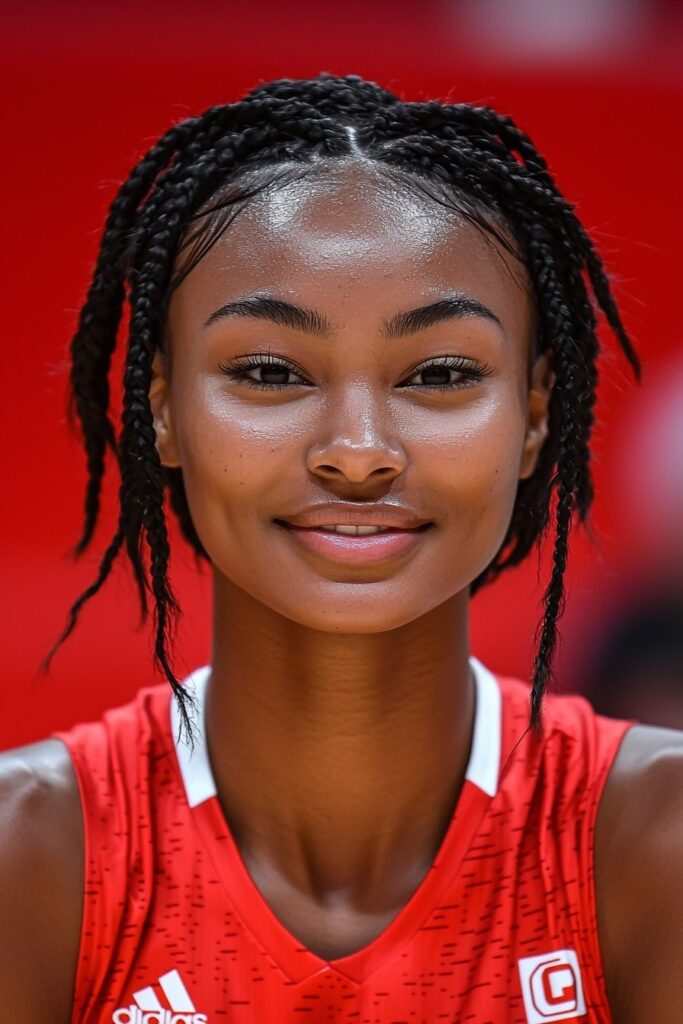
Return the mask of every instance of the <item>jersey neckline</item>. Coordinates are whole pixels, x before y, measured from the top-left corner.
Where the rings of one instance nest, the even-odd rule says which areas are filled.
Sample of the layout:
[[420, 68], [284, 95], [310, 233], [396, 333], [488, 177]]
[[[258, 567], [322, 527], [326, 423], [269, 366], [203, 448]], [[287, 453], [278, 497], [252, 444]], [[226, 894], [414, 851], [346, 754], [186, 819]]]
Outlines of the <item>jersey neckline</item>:
[[502, 719], [501, 695], [497, 679], [478, 659], [470, 657], [476, 690], [475, 713], [471, 749], [463, 786], [444, 837], [432, 865], [408, 901], [379, 935], [364, 947], [344, 957], [326, 960], [305, 947], [279, 920], [257, 888], [242, 858], [221, 808], [207, 748], [204, 725], [204, 700], [211, 669], [207, 665], [191, 673], [182, 684], [195, 698], [195, 742], [193, 750], [181, 737], [178, 703], [171, 697], [171, 737], [175, 748], [181, 785], [199, 831], [229, 900], [244, 925], [291, 982], [300, 983], [319, 972], [331, 970], [341, 975], [348, 981], [359, 985], [409, 942], [419, 930], [438, 930], [440, 903], [446, 899], [449, 885], [454, 879], [483, 817], [497, 791], [500, 771]]

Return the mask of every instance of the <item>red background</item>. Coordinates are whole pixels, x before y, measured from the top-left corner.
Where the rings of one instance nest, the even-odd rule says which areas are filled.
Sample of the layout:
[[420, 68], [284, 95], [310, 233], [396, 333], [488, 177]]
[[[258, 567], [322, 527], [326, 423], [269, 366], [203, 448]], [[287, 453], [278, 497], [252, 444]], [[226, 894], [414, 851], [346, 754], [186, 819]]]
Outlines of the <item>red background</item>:
[[[678, 249], [683, 217], [680, 199], [682, 81], [680, 35], [662, 4], [634, 39], [596, 54], [551, 60], [490, 46], [459, 31], [457, 4], [346, 2], [342, 5], [169, 3], [99, 7], [29, 2], [5, 21], [0, 45], [4, 89], [2, 419], [2, 607], [0, 747], [31, 741], [128, 698], [137, 687], [152, 680], [149, 633], [136, 630], [136, 611], [128, 573], [120, 569], [85, 613], [78, 631], [58, 655], [48, 679], [36, 675], [39, 662], [62, 626], [69, 603], [93, 577], [96, 553], [74, 566], [66, 554], [78, 535], [85, 472], [79, 446], [67, 428], [65, 414], [65, 362], [68, 343], [88, 281], [106, 208], [131, 165], [171, 122], [217, 103], [233, 101], [259, 81], [280, 76], [305, 77], [323, 70], [372, 78], [412, 99], [431, 97], [490, 104], [515, 117], [549, 159], [561, 187], [575, 203], [609, 267], [627, 325], [642, 353], [648, 381], [682, 349], [676, 316], [680, 284]], [[639, 399], [625, 363], [605, 336], [608, 352], [603, 364], [596, 446], [597, 499], [594, 516], [600, 549], [574, 535], [567, 622], [605, 579], [628, 571], [629, 552], [609, 470], [630, 407]], [[528, 676], [540, 606], [536, 558], [473, 601], [473, 650], [494, 669]], [[176, 546], [174, 578], [185, 611], [176, 666], [180, 672], [206, 660], [208, 649], [210, 599], [206, 580], [197, 574], [192, 558]], [[101, 551], [112, 522], [110, 502], [96, 550]], [[559, 677], [569, 660], [560, 650]]]

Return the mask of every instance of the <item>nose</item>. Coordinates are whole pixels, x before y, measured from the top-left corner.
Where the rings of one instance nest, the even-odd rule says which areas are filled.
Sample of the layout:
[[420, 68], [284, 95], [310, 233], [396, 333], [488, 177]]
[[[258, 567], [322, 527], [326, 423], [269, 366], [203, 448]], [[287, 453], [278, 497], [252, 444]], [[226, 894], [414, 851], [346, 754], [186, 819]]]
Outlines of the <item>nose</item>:
[[385, 403], [373, 396], [369, 389], [356, 385], [349, 388], [341, 401], [332, 401], [328, 408], [326, 421], [322, 426], [317, 440], [309, 447], [306, 458], [307, 468], [316, 476], [326, 481], [359, 484], [366, 482], [390, 482], [404, 471], [407, 465], [407, 455], [403, 444], [399, 442]]

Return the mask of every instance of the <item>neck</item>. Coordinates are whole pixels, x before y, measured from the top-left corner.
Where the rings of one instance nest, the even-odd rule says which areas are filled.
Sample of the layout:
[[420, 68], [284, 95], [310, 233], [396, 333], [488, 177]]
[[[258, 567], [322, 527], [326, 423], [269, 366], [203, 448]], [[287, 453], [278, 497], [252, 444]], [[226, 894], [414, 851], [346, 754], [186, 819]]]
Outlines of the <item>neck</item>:
[[263, 606], [222, 578], [216, 578], [213, 665], [207, 696], [207, 733], [212, 766], [221, 803], [246, 863], [268, 865], [295, 887], [317, 899], [341, 890], [360, 899], [364, 893], [378, 893], [389, 877], [410, 892], [429, 867], [447, 828], [465, 773], [471, 739], [475, 696], [468, 661], [467, 594], [459, 595], [417, 621], [387, 633], [342, 635], [306, 629]]

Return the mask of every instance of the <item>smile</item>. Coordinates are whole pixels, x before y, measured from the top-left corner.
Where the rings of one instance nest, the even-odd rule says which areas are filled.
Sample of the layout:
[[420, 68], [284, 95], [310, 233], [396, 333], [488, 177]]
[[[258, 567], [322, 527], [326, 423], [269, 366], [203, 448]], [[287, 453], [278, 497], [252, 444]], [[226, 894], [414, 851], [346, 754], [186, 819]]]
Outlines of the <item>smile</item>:
[[296, 543], [307, 550], [326, 559], [347, 564], [372, 565], [405, 555], [421, 543], [423, 535], [433, 524], [426, 524], [417, 528], [405, 529], [382, 527], [335, 525], [315, 527], [300, 527], [275, 519], [276, 525], [280, 526]]
[[373, 535], [380, 532], [385, 532], [392, 529], [392, 527], [368, 526], [356, 525], [338, 524], [336, 525], [323, 525], [317, 528], [327, 532], [335, 532], [351, 536], [361, 535], [366, 536]]

